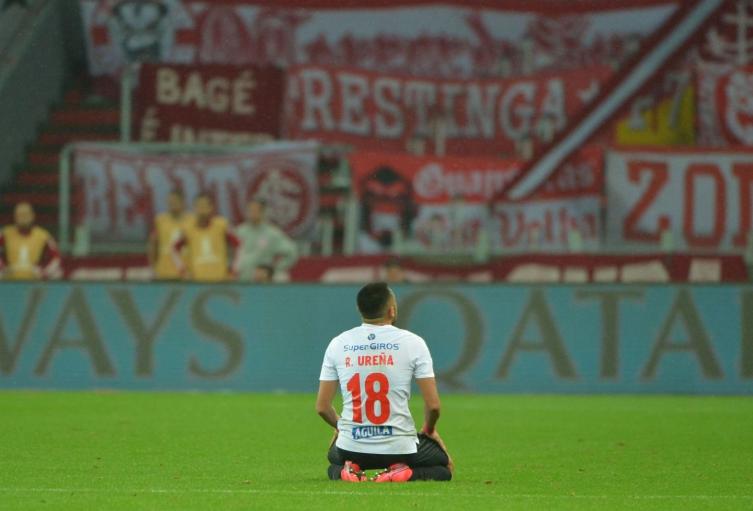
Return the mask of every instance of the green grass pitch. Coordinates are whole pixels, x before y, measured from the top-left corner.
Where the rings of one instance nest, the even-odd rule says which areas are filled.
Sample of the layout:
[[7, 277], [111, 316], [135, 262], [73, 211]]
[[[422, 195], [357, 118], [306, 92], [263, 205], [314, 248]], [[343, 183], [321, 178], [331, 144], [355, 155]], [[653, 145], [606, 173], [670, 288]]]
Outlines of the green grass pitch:
[[[440, 428], [458, 467], [452, 483], [352, 484], [325, 480], [325, 453], [331, 430], [314, 413], [314, 395], [15, 392], [0, 392], [0, 510], [238, 510], [261, 509], [323, 510], [601, 510], [753, 510], [753, 402], [750, 398], [518, 396], [444, 395]], [[420, 417], [420, 402], [414, 401], [414, 416]]]

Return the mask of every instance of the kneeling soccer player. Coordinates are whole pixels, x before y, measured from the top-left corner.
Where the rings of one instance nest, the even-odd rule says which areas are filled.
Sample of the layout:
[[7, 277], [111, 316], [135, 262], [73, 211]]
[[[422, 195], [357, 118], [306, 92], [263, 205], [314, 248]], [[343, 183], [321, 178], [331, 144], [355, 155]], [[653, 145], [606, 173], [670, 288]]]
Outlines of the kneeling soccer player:
[[[424, 340], [411, 332], [392, 326], [397, 317], [397, 302], [394, 294], [385, 282], [367, 284], [358, 292], [357, 305], [363, 321], [362, 325], [344, 332], [331, 341], [324, 356], [316, 407], [320, 416], [338, 431], [328, 453], [330, 479], [357, 482], [367, 481], [364, 470], [385, 469], [371, 480], [378, 482], [399, 482], [421, 480], [449, 481], [452, 476], [452, 462], [436, 427], [440, 412], [440, 402], [433, 371], [431, 355]], [[411, 381], [415, 377], [425, 403], [425, 422], [421, 434], [417, 434], [409, 408]], [[339, 383], [343, 397], [343, 412], [340, 418], [332, 404]]]

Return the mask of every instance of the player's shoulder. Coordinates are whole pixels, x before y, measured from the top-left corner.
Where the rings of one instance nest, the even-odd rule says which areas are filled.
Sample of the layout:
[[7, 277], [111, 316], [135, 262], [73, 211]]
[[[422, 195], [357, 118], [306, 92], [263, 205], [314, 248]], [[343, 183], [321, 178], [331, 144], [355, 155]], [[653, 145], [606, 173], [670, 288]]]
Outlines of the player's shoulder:
[[167, 225], [172, 222], [171, 221], [171, 217], [169, 213], [167, 212], [159, 212], [155, 217], [154, 221], [155, 225]]
[[196, 223], [197, 218], [193, 215], [185, 218], [181, 221], [180, 227], [184, 233], [186, 232], [195, 230], [197, 226]]
[[409, 342], [418, 343], [425, 343], [425, 340], [420, 336], [410, 330], [404, 329], [398, 327], [392, 326], [392, 329], [395, 335]]
[[196, 218], [192, 213], [186, 213], [178, 220], [178, 227], [182, 230], [184, 230], [195, 224]]
[[41, 239], [46, 239], [51, 238], [50, 232], [45, 229], [45, 228], [38, 226], [34, 226], [32, 229], [32, 234], [37, 237]]
[[219, 215], [217, 215], [213, 217], [212, 221], [214, 225], [215, 226], [219, 228], [225, 229], [229, 229], [229, 224], [228, 220], [224, 217]]
[[266, 228], [270, 235], [278, 237], [287, 237], [284, 231], [281, 227], [274, 223], [269, 220], [266, 224]]

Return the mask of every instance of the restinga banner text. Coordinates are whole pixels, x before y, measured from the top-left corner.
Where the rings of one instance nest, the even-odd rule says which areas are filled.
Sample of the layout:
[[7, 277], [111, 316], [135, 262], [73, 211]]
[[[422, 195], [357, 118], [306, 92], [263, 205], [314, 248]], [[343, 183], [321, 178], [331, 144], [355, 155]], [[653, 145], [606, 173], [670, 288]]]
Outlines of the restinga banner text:
[[206, 192], [214, 196], [217, 212], [236, 224], [244, 221], [247, 200], [261, 198], [267, 201], [269, 219], [295, 237], [303, 237], [310, 233], [318, 215], [319, 202], [317, 176], [318, 145], [309, 143], [272, 143], [255, 149], [219, 155], [175, 154], [146, 154], [137, 150], [117, 149], [94, 145], [80, 145], [74, 149], [74, 217], [77, 225], [87, 225], [93, 241], [146, 242], [155, 214], [166, 209], [167, 194], [173, 189], [181, 189], [189, 202], [200, 192]]
[[135, 120], [136, 138], [144, 142], [165, 141], [180, 143], [249, 144], [270, 140], [279, 137], [283, 95], [285, 87], [284, 73], [280, 68], [247, 66], [207, 65], [191, 66], [163, 64], [142, 64], [135, 94]]
[[302, 66], [289, 70], [285, 132], [287, 137], [297, 139], [313, 138], [324, 141], [345, 143], [368, 150], [377, 147], [385, 151], [404, 151], [418, 142], [427, 144], [435, 153], [437, 137], [442, 140], [448, 155], [515, 155], [517, 143], [528, 141], [535, 146], [538, 141], [547, 140], [567, 125], [571, 118], [598, 93], [601, 81], [611, 74], [607, 68], [592, 68], [507, 79], [462, 80], [414, 78], [343, 68], [315, 66]]
[[574, 161], [566, 165], [534, 196], [524, 201], [490, 201], [504, 191], [521, 166], [517, 161], [492, 158], [422, 157], [387, 153], [355, 152], [350, 157], [355, 189], [360, 199], [361, 213], [359, 248], [363, 253], [377, 253], [385, 249], [395, 231], [400, 230], [421, 247], [441, 250], [473, 247], [478, 243], [481, 230], [486, 230], [494, 247], [503, 250], [514, 251], [547, 249], [557, 251], [567, 249], [569, 233], [577, 229], [585, 242], [595, 242], [600, 238], [603, 158], [601, 149], [585, 147]]
[[745, 248], [753, 225], [752, 193], [753, 177], [753, 153], [700, 150], [683, 151], [613, 151], [609, 153], [606, 164], [608, 233], [608, 243], [614, 247], [637, 246], [657, 248], [662, 240], [663, 232], [678, 250], [739, 250]]
[[[753, 289], [749, 286], [630, 286], [613, 284], [608, 286], [563, 285], [555, 286], [454, 285], [395, 286], [400, 306], [400, 324], [425, 338], [431, 351], [439, 384], [448, 391], [479, 392], [750, 394], [753, 388]], [[0, 284], [0, 388], [90, 389], [101, 388], [159, 390], [316, 391], [323, 352], [333, 336], [360, 323], [354, 304], [358, 286], [254, 286], [10, 284]]]

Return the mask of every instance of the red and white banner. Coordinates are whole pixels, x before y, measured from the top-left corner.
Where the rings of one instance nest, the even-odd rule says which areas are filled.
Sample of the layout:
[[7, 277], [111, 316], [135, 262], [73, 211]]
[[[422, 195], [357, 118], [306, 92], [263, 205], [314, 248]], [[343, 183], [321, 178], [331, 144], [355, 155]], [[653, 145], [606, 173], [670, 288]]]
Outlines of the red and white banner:
[[681, 4], [681, 0], [649, 0], [549, 1], [541, 2], [517, 0], [501, 2], [452, 0], [443, 2], [407, 1], [374, 2], [233, 0], [79, 0], [88, 44], [90, 71], [93, 76], [117, 76], [125, 62], [140, 60], [187, 64], [277, 65], [284, 67], [302, 64], [329, 65], [433, 77], [475, 77], [529, 74], [536, 71], [613, 65], [632, 54], [643, 38], [653, 33]]
[[171, 189], [182, 189], [189, 202], [201, 191], [214, 196], [217, 212], [236, 224], [244, 220], [246, 202], [252, 198], [261, 198], [267, 201], [269, 219], [297, 238], [310, 232], [317, 218], [319, 205], [317, 175], [318, 146], [307, 143], [273, 143], [254, 150], [224, 155], [151, 155], [132, 150], [112, 149], [86, 145], [77, 146], [74, 152], [75, 197], [74, 212], [77, 225], [87, 225], [92, 241], [115, 242], [145, 242], [155, 214], [166, 209], [166, 198]]
[[419, 157], [389, 153], [355, 152], [350, 159], [355, 188], [360, 199], [361, 209], [360, 251], [367, 253], [384, 251], [395, 231], [405, 232], [418, 249], [441, 250], [471, 248], [477, 244], [482, 230], [489, 233], [491, 243], [496, 248], [515, 251], [530, 249], [562, 250], [568, 246], [569, 234], [577, 229], [585, 242], [595, 242], [599, 236], [602, 178], [602, 152], [594, 147], [581, 151], [575, 164], [564, 167], [542, 192], [529, 200], [520, 202], [501, 201], [489, 208], [489, 201], [505, 189], [521, 167], [517, 161], [486, 158]]
[[235, 144], [247, 144], [263, 142], [279, 137], [285, 78], [282, 69], [271, 67], [212, 65], [189, 66], [166, 64], [145, 64], [141, 66], [136, 94], [136, 114], [135, 118], [136, 138], [144, 142], [165, 141], [180, 143]]
[[699, 43], [691, 53], [689, 61], [693, 63], [692, 70], [696, 73], [698, 143], [705, 146], [720, 147], [753, 146], [753, 106], [750, 99], [753, 94], [753, 63], [750, 58], [753, 45], [753, 32], [750, 28], [753, 21], [753, 2], [723, 2], [722, 11], [715, 24], [704, 33], [696, 36]]
[[611, 73], [606, 67], [539, 75], [515, 79], [457, 80], [423, 79], [381, 74], [353, 69], [304, 66], [290, 70], [288, 77], [288, 92], [286, 134], [288, 138], [317, 140], [344, 143], [365, 149], [377, 147], [385, 151], [405, 151], [413, 142], [423, 141], [432, 146], [438, 136], [444, 140], [446, 154], [457, 156], [515, 154], [516, 143], [530, 140], [535, 147], [538, 141], [551, 139], [598, 92], [601, 82]]
[[748, 234], [753, 226], [753, 215], [751, 194], [753, 183], [753, 153], [699, 150], [679, 152], [612, 152], [608, 154], [606, 175], [607, 181], [608, 243], [613, 247], [628, 246], [659, 247], [663, 240], [679, 250], [739, 250], [746, 246]]
[[698, 139], [701, 144], [712, 147], [753, 146], [753, 104], [750, 100], [753, 96], [753, 67], [735, 67], [730, 65], [706, 62], [699, 65], [697, 69], [698, 111]]

